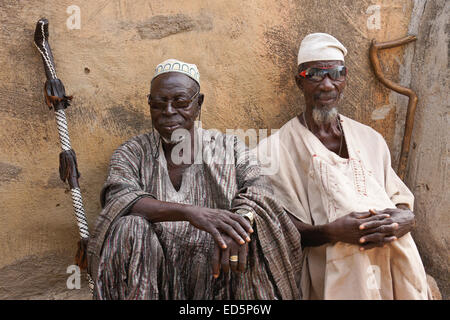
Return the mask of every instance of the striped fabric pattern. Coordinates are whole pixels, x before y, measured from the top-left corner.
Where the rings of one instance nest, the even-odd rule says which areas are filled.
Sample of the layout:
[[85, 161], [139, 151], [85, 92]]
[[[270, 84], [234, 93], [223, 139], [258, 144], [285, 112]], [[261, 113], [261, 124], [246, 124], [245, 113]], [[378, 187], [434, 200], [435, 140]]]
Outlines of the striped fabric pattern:
[[[201, 144], [194, 163], [184, 171], [180, 190], [175, 190], [169, 178], [166, 161], [162, 148], [157, 159], [153, 158], [152, 152], [156, 147], [151, 133], [140, 135], [121, 145], [112, 155], [107, 179], [101, 193], [102, 211], [99, 216], [88, 245], [89, 269], [96, 284], [94, 297], [98, 299], [300, 299], [299, 283], [301, 260], [300, 235], [278, 202], [274, 199], [272, 190], [245, 144], [235, 136], [197, 128], [197, 139]], [[152, 197], [158, 200], [231, 210], [245, 208], [255, 212], [255, 231], [250, 242], [247, 269], [243, 274], [221, 274], [217, 280], [212, 277], [211, 260], [214, 243], [211, 235], [194, 227], [187, 222], [171, 222], [151, 223], [141, 218], [127, 215], [131, 206], [142, 197]], [[204, 162], [199, 155], [206, 159], [210, 156], [223, 161]]]

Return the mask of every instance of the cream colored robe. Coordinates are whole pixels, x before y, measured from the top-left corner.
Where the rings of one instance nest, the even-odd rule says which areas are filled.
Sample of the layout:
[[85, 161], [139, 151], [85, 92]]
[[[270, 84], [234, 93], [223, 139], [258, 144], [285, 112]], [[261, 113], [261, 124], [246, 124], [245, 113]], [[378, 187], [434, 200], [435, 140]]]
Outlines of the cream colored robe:
[[[262, 141], [258, 148], [259, 158], [264, 167], [278, 168], [277, 172], [268, 175], [273, 185], [276, 195], [287, 211], [306, 224], [319, 225], [327, 224], [349, 213], [390, 208], [395, 208], [397, 204], [406, 204], [413, 210], [414, 199], [413, 195], [392, 169], [389, 150], [383, 137], [372, 128], [340, 115], [349, 154], [349, 159], [342, 158], [327, 149], [316, 136], [304, 127], [296, 116], [284, 125], [277, 133]], [[427, 299], [427, 284], [425, 271], [416, 246], [409, 232], [386, 248], [375, 248], [361, 253], [357, 245], [343, 243], [327, 244], [317, 247], [307, 247], [304, 252], [301, 284], [303, 299]]]

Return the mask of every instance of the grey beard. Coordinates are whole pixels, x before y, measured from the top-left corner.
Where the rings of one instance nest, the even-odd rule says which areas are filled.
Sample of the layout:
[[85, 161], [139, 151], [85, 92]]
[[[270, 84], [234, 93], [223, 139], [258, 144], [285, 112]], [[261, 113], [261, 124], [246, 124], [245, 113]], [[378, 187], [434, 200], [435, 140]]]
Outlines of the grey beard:
[[314, 107], [312, 111], [312, 115], [314, 122], [318, 125], [330, 124], [331, 123], [336, 120], [338, 116], [338, 112], [336, 107], [332, 107], [331, 109]]

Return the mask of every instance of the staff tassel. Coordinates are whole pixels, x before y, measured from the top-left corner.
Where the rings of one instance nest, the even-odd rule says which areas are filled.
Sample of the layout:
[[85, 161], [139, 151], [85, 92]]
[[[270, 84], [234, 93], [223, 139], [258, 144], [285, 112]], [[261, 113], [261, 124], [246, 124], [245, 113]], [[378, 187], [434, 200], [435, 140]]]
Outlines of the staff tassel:
[[[54, 110], [62, 151], [59, 156], [60, 163], [59, 170], [60, 177], [63, 182], [67, 182], [70, 186], [74, 210], [80, 235], [77, 252], [75, 258], [75, 262], [82, 270], [87, 269], [87, 243], [89, 238], [89, 234], [87, 220], [85, 214], [82, 197], [78, 180], [80, 176], [77, 165], [77, 161], [75, 152], [71, 146], [66, 117], [64, 109], [70, 106], [70, 101], [73, 97], [65, 95], [65, 89], [61, 80], [57, 78], [54, 60], [48, 40], [49, 36], [48, 28], [49, 24], [48, 19], [42, 18], [37, 22], [34, 37], [34, 43], [42, 57], [47, 80], [46, 79], [44, 90], [45, 100], [48, 107]], [[88, 272], [88, 278], [89, 286], [92, 293], [93, 287], [93, 282]]]

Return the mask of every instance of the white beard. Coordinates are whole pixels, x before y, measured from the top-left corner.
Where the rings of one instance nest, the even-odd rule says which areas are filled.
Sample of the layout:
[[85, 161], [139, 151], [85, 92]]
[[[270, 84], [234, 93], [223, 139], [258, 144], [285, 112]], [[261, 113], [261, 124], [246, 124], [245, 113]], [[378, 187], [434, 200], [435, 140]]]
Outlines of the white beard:
[[312, 117], [314, 121], [317, 125], [322, 125], [329, 124], [336, 120], [338, 116], [338, 112], [336, 107], [332, 107], [331, 109], [314, 107], [312, 111]]

